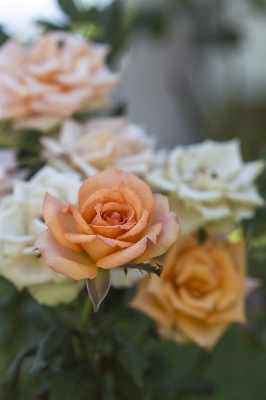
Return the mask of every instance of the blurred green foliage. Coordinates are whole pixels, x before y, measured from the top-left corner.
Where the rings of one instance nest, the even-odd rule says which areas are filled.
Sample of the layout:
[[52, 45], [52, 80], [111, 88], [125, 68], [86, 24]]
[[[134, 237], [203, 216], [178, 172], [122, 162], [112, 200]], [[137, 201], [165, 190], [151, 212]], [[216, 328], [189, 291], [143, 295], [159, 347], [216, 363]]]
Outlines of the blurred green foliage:
[[85, 290], [80, 294], [79, 298], [70, 305], [51, 308], [38, 305], [26, 292], [18, 293], [6, 280], [0, 279], [1, 300], [0, 305], [0, 347], [6, 351], [1, 351], [0, 366], [0, 394], [1, 400], [32, 400], [36, 399], [55, 400], [82, 399], [145, 400], [166, 400], [206, 398], [218, 400], [239, 398], [249, 400], [254, 395], [255, 400], [264, 400], [266, 385], [264, 377], [266, 365], [266, 325], [265, 302], [261, 303], [262, 310], [258, 314], [258, 307], [252, 306], [253, 299], [248, 307], [249, 324], [244, 327], [232, 326], [223, 337], [213, 352], [207, 353], [193, 344], [181, 346], [170, 342], [165, 342], [157, 337], [156, 326], [149, 318], [126, 306], [134, 294], [135, 289], [121, 290], [111, 289], [96, 315], [92, 313], [92, 306]]

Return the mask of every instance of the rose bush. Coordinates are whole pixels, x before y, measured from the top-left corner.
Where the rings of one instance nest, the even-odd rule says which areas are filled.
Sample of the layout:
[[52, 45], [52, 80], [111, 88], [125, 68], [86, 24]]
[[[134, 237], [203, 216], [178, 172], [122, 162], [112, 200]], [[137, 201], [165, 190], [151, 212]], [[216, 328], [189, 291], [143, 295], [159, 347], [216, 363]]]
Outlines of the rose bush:
[[122, 117], [115, 117], [111, 118], [98, 118], [92, 119], [84, 124], [79, 124], [73, 120], [69, 120], [65, 122], [60, 133], [58, 140], [46, 137], [41, 138], [45, 149], [45, 158], [54, 164], [59, 162], [64, 162], [69, 166], [76, 168], [83, 173], [86, 177], [91, 176], [100, 171], [112, 166], [121, 169], [138, 174], [146, 173], [155, 162], [159, 162], [164, 154], [155, 154], [154, 149], [154, 139], [146, 134], [142, 127], [128, 122], [126, 118]]
[[33, 243], [38, 235], [47, 228], [42, 218], [42, 207], [44, 194], [48, 189], [51, 194], [59, 196], [67, 201], [72, 202], [76, 201], [80, 184], [80, 180], [78, 174], [68, 173], [60, 173], [50, 167], [44, 167], [32, 178], [27, 182], [17, 180], [14, 184], [13, 194], [4, 197], [0, 204], [0, 275], [12, 282], [18, 290], [27, 289], [38, 302], [48, 305], [55, 305], [62, 302], [67, 303], [73, 300], [78, 294], [82, 286], [78, 283], [66, 277], [53, 272], [43, 261], [37, 254], [32, 252]]
[[118, 80], [117, 75], [113, 74], [106, 66], [104, 60], [108, 50], [106, 45], [91, 43], [64, 31], [57, 31], [41, 35], [30, 47], [24, 47], [9, 39], [0, 49], [0, 86], [1, 94], [0, 119], [22, 119], [31, 118], [23, 121], [23, 126], [44, 128], [46, 124], [55, 123], [54, 117], [66, 117], [82, 109], [86, 110], [106, 106], [110, 92]]
[[79, 208], [47, 193], [44, 201], [43, 214], [48, 230], [39, 235], [34, 245], [40, 252], [45, 263], [55, 271], [77, 280], [87, 278], [92, 279], [97, 276], [99, 268], [109, 270], [131, 262], [138, 264], [164, 253], [177, 238], [179, 233], [180, 227], [175, 214], [169, 211], [167, 197], [160, 195], [153, 195], [149, 186], [138, 177], [130, 173], [112, 168], [110, 168], [85, 180], [79, 191]]
[[149, 184], [168, 192], [170, 209], [174, 211], [178, 210], [179, 219], [182, 226], [182, 234], [186, 236], [202, 226], [211, 233], [220, 232], [228, 232], [234, 228], [235, 224], [246, 218], [251, 218], [254, 214], [256, 208], [263, 205], [264, 201], [257, 191], [254, 181], [265, 167], [264, 161], [257, 161], [244, 163], [241, 156], [239, 141], [235, 139], [227, 142], [216, 142], [209, 139], [202, 143], [185, 147], [178, 146], [171, 151], [165, 168], [158, 169], [148, 174], [146, 178]]
[[159, 326], [159, 333], [165, 338], [174, 340], [180, 343], [192, 341], [207, 349], [212, 349], [223, 333], [233, 322], [245, 323], [245, 249], [246, 245], [244, 240], [233, 244], [226, 241], [209, 239], [202, 244], [198, 244], [198, 239], [193, 236], [179, 239], [168, 252], [163, 263], [164, 270], [160, 280], [155, 276], [145, 278], [141, 281], [138, 293], [131, 303], [131, 306], [143, 312], [155, 320]]

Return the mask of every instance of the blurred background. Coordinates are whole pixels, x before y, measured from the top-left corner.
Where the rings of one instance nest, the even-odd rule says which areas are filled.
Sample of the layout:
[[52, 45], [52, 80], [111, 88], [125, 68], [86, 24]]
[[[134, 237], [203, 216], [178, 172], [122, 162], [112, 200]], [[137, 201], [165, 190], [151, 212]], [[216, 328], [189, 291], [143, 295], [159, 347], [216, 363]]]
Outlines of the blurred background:
[[[10, 36], [24, 43], [30, 42], [39, 31], [61, 29], [79, 33], [90, 39], [110, 44], [109, 63], [112, 69], [121, 72], [121, 83], [113, 95], [117, 114], [126, 112], [132, 122], [142, 124], [149, 134], [157, 137], [158, 147], [172, 148], [176, 145], [199, 142], [207, 138], [226, 140], [237, 137], [241, 140], [243, 156], [246, 161], [266, 157], [266, 0], [86, 0], [0, 0], [0, 42], [3, 43]], [[249, 298], [247, 308], [250, 324], [245, 327], [234, 326], [227, 332], [210, 360], [202, 359], [197, 367], [206, 370], [206, 379], [215, 382], [217, 391], [213, 393], [212, 386], [201, 382], [195, 383], [195, 392], [213, 400], [233, 400], [237, 398], [244, 400], [264, 400], [266, 391], [265, 371], [266, 367], [266, 315], [265, 286]], [[258, 211], [256, 218], [248, 225], [254, 239], [250, 246], [249, 275], [256, 276], [266, 283], [265, 240], [266, 208]], [[158, 372], [163, 373], [171, 368], [183, 372], [190, 369], [198, 349], [194, 346], [184, 347], [169, 343], [162, 344], [160, 348], [152, 342], [146, 351], [154, 361], [164, 352], [165, 363]], [[162, 377], [169, 387], [177, 379], [175, 375]], [[262, 194], [266, 193], [265, 172], [260, 181]], [[1, 310], [5, 326], [4, 305]], [[155, 383], [161, 376], [153, 376]], [[8, 357], [6, 362], [2, 357], [3, 365], [7, 365]], [[183, 383], [182, 373], [178, 379]], [[261, 237], [261, 244], [255, 241]], [[183, 382], [189, 386], [191, 382]]]
[[[114, 69], [121, 71], [122, 81], [115, 95], [117, 103], [123, 103], [131, 120], [144, 125], [149, 133], [157, 136], [159, 146], [171, 147], [177, 144], [185, 144], [202, 140], [206, 137], [222, 140], [237, 136], [241, 138], [245, 158], [257, 157], [261, 151], [266, 125], [266, 0], [123, 0], [119, 1], [105, 0], [16, 0], [1, 0], [0, 22], [5, 33], [26, 42], [39, 30], [61, 28], [79, 31], [94, 40], [109, 41], [114, 51], [112, 62]], [[98, 24], [97, 14], [89, 13], [95, 5], [99, 11], [109, 9], [111, 15], [105, 15], [105, 20]], [[101, 24], [105, 23], [104, 29]]]

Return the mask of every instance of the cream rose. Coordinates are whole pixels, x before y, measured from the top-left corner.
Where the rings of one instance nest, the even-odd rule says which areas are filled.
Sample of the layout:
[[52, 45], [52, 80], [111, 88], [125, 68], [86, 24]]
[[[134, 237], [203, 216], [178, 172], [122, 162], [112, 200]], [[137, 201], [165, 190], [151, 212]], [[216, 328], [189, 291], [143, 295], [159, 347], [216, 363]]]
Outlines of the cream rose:
[[178, 146], [171, 151], [165, 168], [158, 169], [148, 174], [146, 178], [149, 184], [168, 192], [170, 209], [174, 211], [178, 210], [183, 235], [187, 235], [202, 226], [212, 233], [221, 231], [228, 232], [234, 228], [235, 224], [246, 218], [251, 218], [254, 214], [256, 208], [263, 205], [264, 201], [257, 191], [254, 181], [263, 170], [265, 166], [264, 161], [257, 161], [244, 163], [241, 156], [239, 141], [235, 139], [227, 142], [217, 142], [209, 140], [202, 143], [185, 147]]
[[14, 189], [12, 195], [5, 196], [0, 204], [0, 245], [1, 249], [0, 260], [0, 275], [12, 282], [18, 290], [27, 289], [38, 302], [48, 305], [55, 305], [59, 303], [67, 303], [73, 300], [78, 294], [82, 286], [78, 283], [64, 276], [57, 274], [50, 269], [37, 254], [32, 252], [33, 243], [38, 235], [47, 228], [42, 218], [42, 207], [44, 194], [48, 189], [51, 194], [62, 197], [65, 201], [74, 202], [77, 200], [78, 191], [80, 184], [80, 180], [78, 174], [68, 173], [60, 173], [50, 167], [44, 167], [30, 180], [26, 182], [18, 180], [14, 182]]
[[60, 133], [58, 140], [46, 137], [41, 138], [45, 149], [45, 155], [48, 160], [54, 164], [65, 162], [67, 165], [75, 168], [82, 172], [86, 177], [91, 176], [100, 171], [112, 166], [121, 169], [137, 174], [141, 174], [146, 173], [154, 163], [162, 158], [162, 153], [156, 155], [154, 151], [154, 139], [146, 134], [143, 128], [135, 124], [129, 123], [125, 117], [115, 117], [111, 118], [99, 118], [93, 119], [83, 125], [71, 120], [65, 122]]
[[168, 252], [163, 263], [164, 270], [160, 279], [154, 276], [142, 280], [136, 297], [132, 301], [131, 306], [143, 312], [155, 320], [158, 324], [160, 334], [167, 339], [171, 339], [181, 343], [192, 341], [209, 350], [213, 348], [223, 333], [234, 322], [245, 323], [245, 240], [232, 244], [225, 241], [210, 239], [200, 245], [196, 237], [180, 238]]
[[1, 96], [0, 119], [23, 119], [21, 126], [26, 126], [44, 128], [46, 124], [50, 125], [55, 123], [54, 117], [67, 117], [78, 111], [104, 107], [108, 104], [108, 98], [111, 90], [118, 81], [117, 76], [110, 71], [105, 64], [105, 59], [108, 49], [106, 45], [92, 43], [66, 32], [58, 31], [41, 35], [30, 47], [24, 47], [11, 40], [7, 41], [0, 49], [0, 84]]
[[148, 274], [144, 271], [140, 271], [139, 269], [131, 268], [127, 268], [127, 272], [125, 274], [124, 268], [118, 268], [115, 268], [110, 271], [110, 282], [111, 286], [117, 289], [126, 288], [130, 287], [138, 282], [146, 276]]
[[138, 264], [164, 253], [178, 237], [180, 227], [175, 214], [169, 211], [167, 197], [160, 195], [153, 195], [149, 186], [138, 177], [130, 173], [116, 169], [110, 168], [85, 180], [79, 191], [79, 204], [77, 208], [70, 204], [47, 193], [44, 201], [43, 216], [49, 230], [39, 235], [34, 245], [40, 252], [45, 263], [55, 271], [78, 280], [87, 278], [92, 279], [97, 276], [99, 268], [109, 270], [132, 262]]

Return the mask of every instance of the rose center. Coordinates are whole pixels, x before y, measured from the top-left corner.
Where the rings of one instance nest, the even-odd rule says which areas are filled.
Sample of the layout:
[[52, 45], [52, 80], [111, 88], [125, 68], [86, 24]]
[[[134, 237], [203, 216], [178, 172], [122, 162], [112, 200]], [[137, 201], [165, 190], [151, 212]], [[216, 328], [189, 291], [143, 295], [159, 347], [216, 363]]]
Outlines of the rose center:
[[109, 223], [111, 225], [118, 225], [122, 223], [123, 223], [123, 219], [124, 219], [122, 215], [118, 212], [114, 211], [110, 211], [106, 213], [105, 213], [104, 217], [105, 221]]

